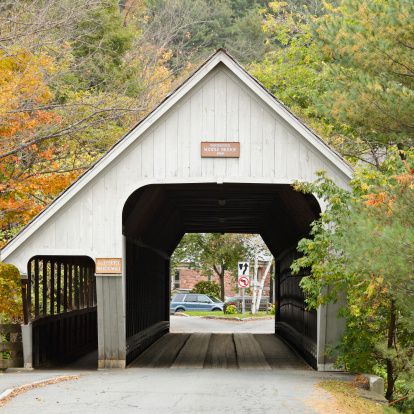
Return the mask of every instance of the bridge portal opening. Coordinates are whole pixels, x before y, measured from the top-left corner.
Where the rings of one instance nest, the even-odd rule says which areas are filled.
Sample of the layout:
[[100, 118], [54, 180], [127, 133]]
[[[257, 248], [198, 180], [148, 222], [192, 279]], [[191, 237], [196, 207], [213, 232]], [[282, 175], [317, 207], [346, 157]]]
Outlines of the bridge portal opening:
[[[122, 230], [125, 238], [126, 264], [126, 362], [130, 364], [161, 337], [164, 342], [170, 337], [170, 314], [171, 280], [170, 257], [185, 233], [243, 233], [260, 234], [276, 260], [276, 314], [273, 332], [294, 347], [311, 366], [316, 367], [316, 356], [317, 329], [316, 312], [306, 310], [305, 297], [299, 286], [299, 281], [306, 273], [292, 275], [290, 269], [291, 262], [297, 257], [296, 244], [302, 238], [308, 236], [311, 222], [319, 216], [321, 209], [315, 197], [297, 192], [289, 185], [274, 184], [206, 183], [189, 184], [165, 184], [145, 186], [135, 191], [127, 200], [123, 209]], [[180, 345], [178, 335], [166, 348], [182, 350], [188, 338]], [[203, 341], [202, 335], [196, 335], [192, 349], [202, 349], [198, 343]], [[268, 349], [276, 344], [266, 339], [261, 339], [264, 348]], [[215, 336], [213, 340], [229, 344], [229, 338]], [[203, 340], [212, 341], [211, 336]]]

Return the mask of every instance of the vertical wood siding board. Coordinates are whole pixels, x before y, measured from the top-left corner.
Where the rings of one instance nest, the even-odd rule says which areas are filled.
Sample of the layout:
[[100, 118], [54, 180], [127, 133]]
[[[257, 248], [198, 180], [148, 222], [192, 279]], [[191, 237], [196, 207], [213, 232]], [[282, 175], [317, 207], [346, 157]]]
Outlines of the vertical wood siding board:
[[81, 207], [80, 222], [80, 240], [81, 246], [91, 246], [93, 237], [93, 228], [92, 230], [93, 222], [93, 189], [89, 189], [83, 193], [80, 202]]
[[104, 203], [105, 207], [104, 214], [103, 225], [101, 224], [100, 228], [101, 232], [100, 233], [102, 238], [102, 233], [105, 240], [105, 252], [114, 252], [116, 248], [116, 241], [113, 235], [113, 221], [115, 217], [115, 214], [117, 199], [114, 195], [117, 191], [117, 172], [115, 167], [114, 167], [106, 174], [104, 179], [105, 185], [104, 196], [105, 194]]
[[110, 317], [111, 311], [111, 286], [109, 281], [110, 277], [102, 276], [103, 300], [103, 321], [104, 331], [103, 329], [104, 335], [104, 359], [111, 359], [112, 355], [112, 342], [111, 338], [112, 332], [111, 321]]
[[201, 88], [198, 92], [191, 97], [191, 118], [190, 141], [189, 143], [190, 147], [189, 152], [190, 172], [190, 176], [201, 176], [201, 149], [203, 117], [203, 91]]
[[71, 248], [79, 247], [80, 221], [79, 219], [81, 212], [80, 205], [78, 197], [72, 201], [69, 207], [67, 213], [67, 222], [68, 232], [67, 236], [68, 244]]
[[264, 110], [263, 125], [263, 177], [274, 177], [275, 175], [275, 118], [268, 112]]
[[244, 90], [240, 89], [239, 98], [239, 135], [240, 147], [239, 170], [239, 176], [250, 176], [251, 174], [250, 154], [251, 150], [250, 144], [251, 138], [250, 132], [251, 130], [251, 101], [250, 97]]
[[103, 288], [102, 277], [95, 277], [97, 294], [99, 301], [97, 304], [97, 308], [98, 340], [98, 359], [102, 361], [105, 357], [104, 350], [104, 316], [103, 295]]
[[161, 178], [165, 177], [166, 152], [165, 141], [165, 121], [154, 131], [154, 152], [153, 156], [154, 156], [153, 162], [154, 166], [154, 174], [156, 178]]
[[299, 163], [300, 175], [300, 179], [308, 181], [311, 181], [312, 177], [311, 165], [312, 157], [311, 152], [308, 147], [301, 142], [300, 143], [300, 159]]
[[166, 177], [173, 177], [177, 176], [178, 156], [178, 109], [169, 116], [165, 122], [166, 126]]
[[99, 237], [102, 233], [104, 223], [105, 211], [105, 183], [103, 177], [94, 184], [92, 191], [93, 203], [92, 232], [93, 236], [93, 246], [92, 246], [94, 250], [100, 252], [104, 251], [105, 241], [104, 237]]
[[117, 313], [117, 301], [118, 291], [117, 287], [118, 277], [116, 276], [110, 276], [104, 278], [108, 280], [109, 312], [108, 319], [108, 326], [107, 328], [110, 332], [110, 351], [109, 358], [116, 360], [118, 359], [118, 326], [119, 316]]
[[142, 143], [142, 174], [143, 178], [150, 178], [154, 177], [154, 133], [151, 133]]
[[313, 151], [312, 153], [312, 180], [316, 180], [317, 176], [316, 173], [316, 171], [325, 169], [324, 168], [324, 166], [323, 162], [318, 155], [316, 155]]
[[299, 170], [298, 166], [299, 164], [299, 142], [297, 138], [289, 132], [288, 135], [288, 145], [287, 152], [288, 156], [287, 167], [287, 177], [293, 180], [299, 178]]
[[118, 355], [118, 359], [122, 360], [126, 358], [125, 349], [125, 344], [126, 340], [125, 333], [125, 321], [124, 308], [123, 304], [124, 304], [122, 284], [121, 278], [117, 278], [117, 306], [116, 313], [118, 317], [117, 326], [118, 341], [117, 345]]
[[[215, 111], [215, 121], [214, 125], [215, 133], [215, 137], [214, 141], [219, 142], [227, 141], [227, 124], [226, 120], [227, 114], [227, 77], [223, 71], [219, 71], [214, 77], [215, 99], [214, 103]], [[226, 174], [226, 158], [214, 158], [214, 176], [224, 177]]]
[[263, 172], [263, 150], [262, 146], [263, 128], [263, 109], [255, 100], [251, 99], [251, 146], [250, 153], [251, 173], [252, 177], [261, 177]]
[[[239, 99], [240, 87], [231, 78], [227, 77], [227, 103], [226, 107], [227, 113], [227, 141], [232, 142], [239, 142]], [[239, 158], [226, 158], [226, 176], [237, 176], [239, 172]]]
[[55, 233], [56, 231], [55, 238], [59, 244], [58, 248], [63, 249], [67, 249], [68, 247], [68, 220], [67, 211], [66, 211], [60, 215], [56, 220]]
[[[202, 137], [201, 141], [205, 141], [210, 142], [214, 141], [215, 133], [214, 129], [215, 117], [215, 110], [214, 103], [215, 99], [214, 80], [214, 76], [203, 86], [202, 91], [202, 109], [203, 113], [202, 124]], [[202, 176], [209, 176], [213, 175], [214, 171], [214, 158], [201, 158], [201, 172]], [[201, 147], [200, 150], [201, 153]]]
[[178, 164], [177, 171], [179, 177], [188, 177], [189, 175], [190, 141], [191, 130], [190, 126], [191, 120], [191, 100], [189, 99], [178, 109], [178, 140], [177, 138], [178, 146]]

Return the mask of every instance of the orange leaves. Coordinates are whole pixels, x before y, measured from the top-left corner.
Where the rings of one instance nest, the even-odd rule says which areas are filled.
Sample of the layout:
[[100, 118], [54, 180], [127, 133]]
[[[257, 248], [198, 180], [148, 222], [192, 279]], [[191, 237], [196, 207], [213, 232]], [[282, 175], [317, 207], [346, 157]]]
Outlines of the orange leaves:
[[12, 318], [17, 318], [22, 316], [21, 291], [21, 286], [20, 275], [18, 271], [14, 266], [5, 264], [0, 261], [0, 313], [9, 315]]

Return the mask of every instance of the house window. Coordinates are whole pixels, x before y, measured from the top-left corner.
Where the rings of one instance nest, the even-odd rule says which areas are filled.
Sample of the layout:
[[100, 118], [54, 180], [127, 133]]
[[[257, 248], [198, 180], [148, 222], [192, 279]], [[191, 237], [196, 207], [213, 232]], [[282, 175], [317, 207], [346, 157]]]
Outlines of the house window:
[[181, 287], [181, 278], [180, 271], [178, 270], [176, 270], [174, 275], [173, 282], [173, 289], [180, 289]]

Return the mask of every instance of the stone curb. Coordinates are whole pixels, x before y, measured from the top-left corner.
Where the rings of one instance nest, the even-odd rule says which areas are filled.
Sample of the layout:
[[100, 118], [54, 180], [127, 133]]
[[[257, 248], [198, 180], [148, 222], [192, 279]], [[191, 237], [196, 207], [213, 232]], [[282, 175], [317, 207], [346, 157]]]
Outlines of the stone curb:
[[215, 316], [211, 315], [207, 315], [205, 316], [200, 316], [197, 318], [209, 319], [226, 320], [231, 321], [235, 321], [242, 322], [249, 321], [268, 320], [272, 320], [275, 318], [273, 317], [260, 317], [256, 318], [252, 317], [242, 319], [242, 318], [235, 317]]
[[40, 385], [44, 383], [46, 383], [52, 380], [59, 380], [73, 377], [73, 375], [66, 375], [68, 376], [63, 376], [53, 377], [43, 380], [36, 381], [19, 386], [7, 389], [2, 393], [0, 395], [0, 402], [7, 398], [13, 391], [17, 391], [29, 386]]
[[361, 391], [360, 395], [364, 398], [372, 400], [376, 402], [383, 403], [388, 403], [384, 396], [384, 380], [380, 377], [372, 374], [362, 373], [360, 374], [369, 381], [369, 392], [365, 392]]

